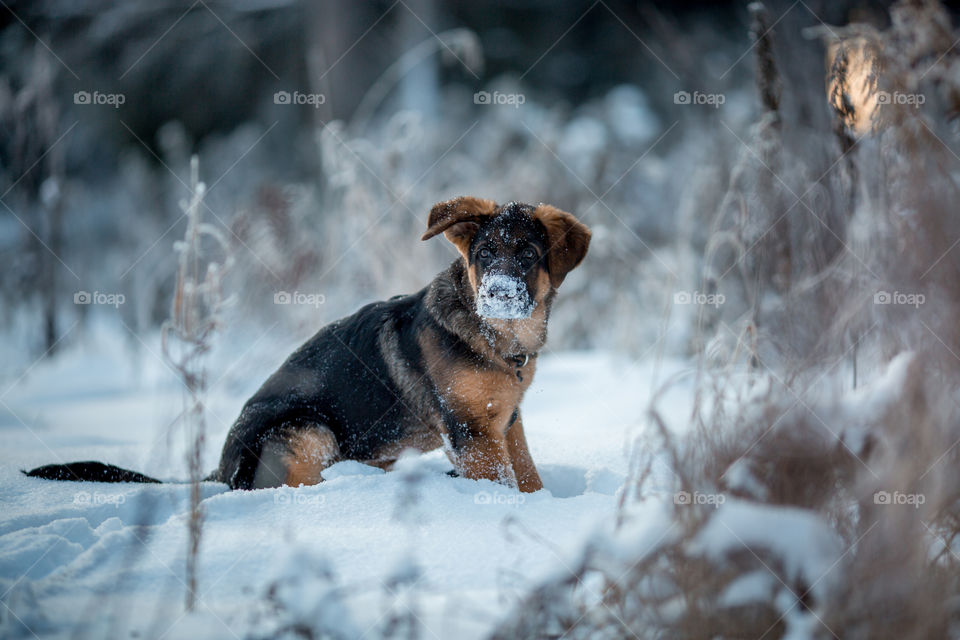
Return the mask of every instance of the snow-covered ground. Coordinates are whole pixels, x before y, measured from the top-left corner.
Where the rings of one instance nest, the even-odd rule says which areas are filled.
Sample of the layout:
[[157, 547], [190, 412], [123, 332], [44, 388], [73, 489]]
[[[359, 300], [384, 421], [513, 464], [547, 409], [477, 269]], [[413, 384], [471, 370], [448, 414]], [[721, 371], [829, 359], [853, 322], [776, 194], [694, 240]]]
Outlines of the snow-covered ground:
[[[528, 496], [496, 484], [448, 477], [449, 463], [441, 452], [406, 458], [390, 474], [352, 462], [339, 463], [325, 473], [328, 481], [313, 487], [234, 492], [215, 482], [204, 485], [205, 526], [200, 557], [199, 602], [196, 613], [183, 614], [189, 485], [124, 485], [52, 482], [24, 477], [19, 470], [51, 462], [100, 459], [172, 481], [186, 478], [183, 437], [174, 425], [182, 403], [177, 384], [161, 362], [156, 337], [144, 340], [136, 362], [122, 346], [101, 335], [0, 385], [0, 504], [0, 637], [19, 637], [229, 638], [271, 633], [302, 620], [317, 625], [321, 619], [347, 637], [379, 637], [390, 625], [413, 619], [423, 626], [422, 638], [482, 638], [537, 581], [562, 569], [593, 530], [610, 526], [627, 468], [627, 445], [637, 431], [653, 388], [689, 367], [681, 361], [638, 362], [603, 353], [545, 353], [522, 410], [529, 443], [547, 489]], [[214, 374], [208, 414], [207, 468], [215, 466], [223, 437], [246, 397], [286, 355], [276, 348], [273, 363], [241, 357], [222, 378]], [[676, 425], [682, 423], [690, 408], [692, 381], [686, 378], [658, 403]]]

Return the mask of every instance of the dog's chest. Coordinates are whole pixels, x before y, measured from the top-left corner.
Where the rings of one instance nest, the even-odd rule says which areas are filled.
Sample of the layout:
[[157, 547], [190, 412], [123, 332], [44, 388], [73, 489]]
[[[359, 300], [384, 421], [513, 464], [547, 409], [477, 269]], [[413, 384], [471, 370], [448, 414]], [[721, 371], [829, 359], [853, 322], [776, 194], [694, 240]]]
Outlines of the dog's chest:
[[444, 403], [459, 418], [467, 421], [489, 426], [495, 430], [505, 429], [511, 415], [518, 407], [526, 390], [529, 386], [536, 366], [529, 362], [525, 367], [507, 371], [501, 368], [483, 367], [458, 367], [444, 372], [437, 389]]

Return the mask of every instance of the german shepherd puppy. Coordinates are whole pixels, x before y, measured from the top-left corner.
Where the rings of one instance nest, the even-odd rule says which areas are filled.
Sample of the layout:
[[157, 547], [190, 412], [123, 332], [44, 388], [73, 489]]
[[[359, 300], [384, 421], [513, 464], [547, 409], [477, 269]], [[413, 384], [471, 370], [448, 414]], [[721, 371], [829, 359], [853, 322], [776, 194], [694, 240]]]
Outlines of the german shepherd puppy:
[[[462, 255], [420, 292], [365, 306], [353, 315], [328, 325], [295, 351], [248, 401], [227, 436], [218, 469], [207, 479], [224, 482], [236, 490], [319, 483], [324, 469], [338, 460], [355, 460], [388, 469], [406, 447], [426, 452], [443, 446], [461, 477], [499, 481], [530, 493], [543, 487], [528, 448], [518, 407], [535, 373], [538, 352], [545, 342], [550, 307], [564, 277], [584, 259], [592, 233], [572, 215], [549, 205], [504, 204], [472, 197], [459, 197], [433, 206], [423, 241], [443, 233]], [[155, 479], [102, 463], [87, 462], [40, 467], [26, 474], [50, 479], [145, 482]]]

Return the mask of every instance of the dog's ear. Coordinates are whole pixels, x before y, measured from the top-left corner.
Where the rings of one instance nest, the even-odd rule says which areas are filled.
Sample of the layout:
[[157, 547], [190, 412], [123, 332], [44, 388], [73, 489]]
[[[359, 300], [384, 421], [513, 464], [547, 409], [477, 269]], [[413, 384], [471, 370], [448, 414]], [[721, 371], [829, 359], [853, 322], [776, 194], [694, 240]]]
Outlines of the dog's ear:
[[479, 227], [479, 222], [496, 214], [497, 204], [492, 200], [470, 197], [459, 197], [447, 201], [438, 203], [432, 208], [428, 219], [427, 228], [421, 239], [427, 240], [443, 232], [446, 238], [457, 247], [461, 254], [466, 258], [469, 251], [470, 244]]
[[547, 254], [547, 264], [552, 286], [558, 288], [568, 273], [581, 263], [587, 252], [591, 236], [591, 231], [571, 214], [558, 209], [550, 205], [541, 204], [534, 209], [533, 217], [543, 225], [546, 231], [548, 245]]

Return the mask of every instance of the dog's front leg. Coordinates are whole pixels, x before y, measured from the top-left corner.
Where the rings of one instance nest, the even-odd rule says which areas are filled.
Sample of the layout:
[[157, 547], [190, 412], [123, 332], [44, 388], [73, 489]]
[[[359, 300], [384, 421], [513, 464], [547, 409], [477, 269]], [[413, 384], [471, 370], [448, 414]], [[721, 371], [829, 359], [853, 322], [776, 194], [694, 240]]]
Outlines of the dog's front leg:
[[519, 489], [523, 492], [534, 492], [543, 488], [543, 484], [530, 454], [524, 433], [520, 415], [508, 429], [506, 436], [506, 444]]
[[505, 484], [516, 486], [517, 482], [511, 462], [506, 439], [498, 434], [482, 432], [473, 434], [463, 439], [455, 449], [455, 463], [461, 476], [473, 480], [486, 479]]

